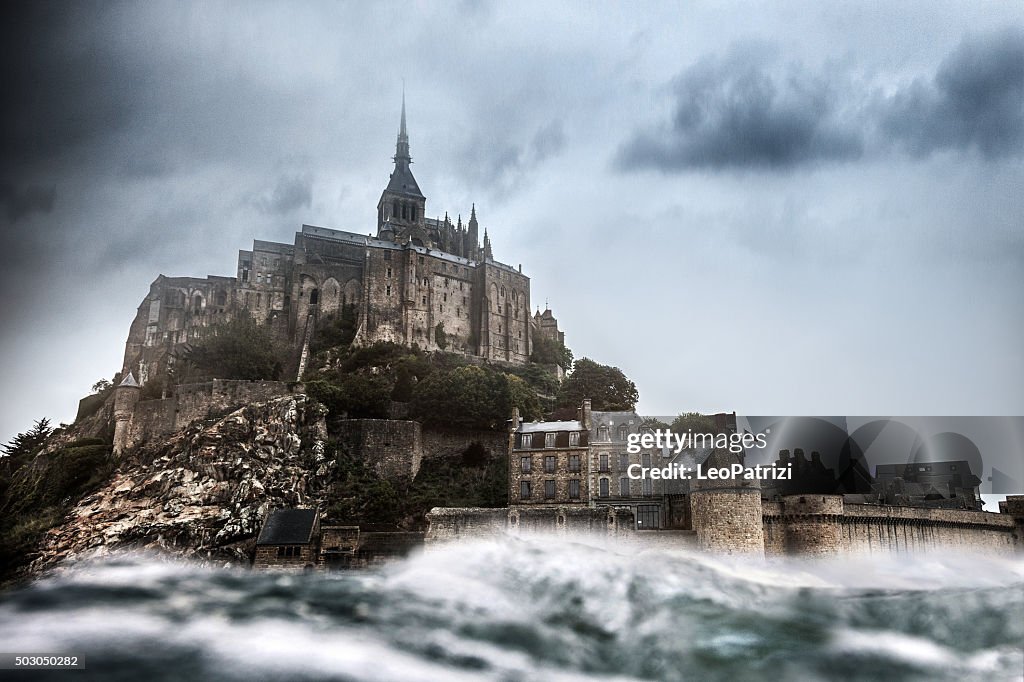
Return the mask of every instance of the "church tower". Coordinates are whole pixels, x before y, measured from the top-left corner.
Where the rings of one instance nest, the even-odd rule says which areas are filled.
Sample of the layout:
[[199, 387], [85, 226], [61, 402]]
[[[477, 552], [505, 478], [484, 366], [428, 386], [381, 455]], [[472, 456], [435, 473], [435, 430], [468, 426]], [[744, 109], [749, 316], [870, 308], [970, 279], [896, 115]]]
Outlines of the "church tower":
[[403, 91], [401, 118], [394, 159], [395, 168], [378, 204], [378, 237], [396, 241], [419, 240], [423, 242], [425, 217], [425, 200], [412, 173], [410, 166], [412, 162], [410, 152], [406, 121], [405, 99]]

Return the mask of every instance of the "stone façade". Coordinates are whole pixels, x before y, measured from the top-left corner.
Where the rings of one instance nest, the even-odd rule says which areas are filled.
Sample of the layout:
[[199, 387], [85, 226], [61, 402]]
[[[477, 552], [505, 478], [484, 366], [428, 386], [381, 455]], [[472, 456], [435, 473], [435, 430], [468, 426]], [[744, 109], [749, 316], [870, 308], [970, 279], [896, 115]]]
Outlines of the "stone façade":
[[[915, 551], [951, 548], [1007, 554], [1024, 550], [1024, 496], [1009, 496], [998, 514], [976, 510], [864, 503], [861, 495], [797, 494], [765, 499], [757, 479], [694, 480], [684, 487], [635, 491], [624, 489], [620, 495], [609, 494], [609, 482], [631, 462], [657, 453], [630, 455], [617, 465], [613, 426], [620, 442], [643, 421], [633, 413], [594, 413], [585, 399], [575, 421], [522, 423], [513, 412], [509, 436], [509, 507], [498, 509], [434, 508], [428, 515], [427, 543], [530, 532], [587, 534], [642, 547], [680, 548], [689, 547], [716, 553], [766, 555], [819, 555]], [[705, 465], [724, 468], [743, 461], [739, 456], [717, 448], [709, 453]], [[649, 525], [640, 521], [647, 507], [665, 521]], [[565, 494], [569, 481], [576, 480], [580, 497]], [[550, 482], [551, 495], [536, 495], [535, 491]], [[548, 456], [553, 462], [550, 470], [540, 469]], [[571, 457], [576, 455], [579, 467], [570, 466]]]
[[347, 312], [357, 319], [356, 345], [385, 341], [513, 364], [528, 362], [534, 332], [559, 339], [558, 323], [549, 314], [530, 317], [530, 279], [521, 270], [494, 260], [489, 234], [484, 230], [482, 246], [475, 205], [471, 208], [469, 220], [426, 217], [426, 200], [412, 174], [404, 102], [393, 172], [378, 204], [376, 234], [367, 234], [303, 225], [291, 244], [256, 240], [250, 250], [239, 251], [235, 276], [211, 276], [204, 278], [158, 276], [139, 307], [126, 343], [122, 374], [133, 373], [140, 386], [169, 368], [181, 346], [201, 340], [210, 328], [244, 314], [270, 326], [292, 351], [287, 366], [292, 378], [302, 374], [313, 328], [318, 320]]

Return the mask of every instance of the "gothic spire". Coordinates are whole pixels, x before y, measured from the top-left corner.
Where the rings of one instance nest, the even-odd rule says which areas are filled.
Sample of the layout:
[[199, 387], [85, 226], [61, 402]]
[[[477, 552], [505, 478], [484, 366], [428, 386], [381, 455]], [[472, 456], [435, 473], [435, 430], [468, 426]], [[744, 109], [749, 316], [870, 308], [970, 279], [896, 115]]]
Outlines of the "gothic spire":
[[409, 145], [409, 140], [407, 131], [405, 98], [404, 87], [403, 89], [400, 128], [398, 134], [396, 146], [396, 154], [394, 158], [397, 167], [407, 167], [411, 160]]

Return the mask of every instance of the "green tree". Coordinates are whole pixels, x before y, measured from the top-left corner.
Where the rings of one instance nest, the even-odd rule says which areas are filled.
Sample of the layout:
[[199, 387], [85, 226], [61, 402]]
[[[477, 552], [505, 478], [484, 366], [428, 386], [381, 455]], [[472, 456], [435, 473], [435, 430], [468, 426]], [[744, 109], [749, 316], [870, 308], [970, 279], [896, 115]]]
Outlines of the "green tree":
[[435, 328], [435, 341], [438, 347], [442, 350], [446, 349], [448, 345], [448, 339], [445, 331], [443, 322], [439, 322]]
[[675, 433], [685, 433], [688, 431], [695, 433], [716, 433], [716, 428], [714, 420], [710, 417], [696, 412], [687, 412], [678, 415], [673, 421], [670, 428]]
[[670, 429], [670, 425], [667, 423], [655, 417], [644, 417], [641, 421], [641, 427], [656, 430], [665, 430]]
[[257, 324], [249, 315], [242, 315], [236, 319], [212, 329], [212, 334], [199, 341], [187, 355], [185, 364], [190, 370], [179, 373], [177, 379], [180, 384], [185, 375], [191, 380], [214, 379], [275, 380], [280, 378], [283, 370], [279, 346], [268, 328]]
[[36, 421], [31, 429], [26, 432], [18, 433], [7, 444], [0, 444], [0, 450], [4, 452], [8, 472], [13, 472], [19, 468], [36, 454], [53, 432], [49, 419], [45, 417]]
[[518, 376], [506, 375], [512, 405], [518, 408], [520, 417], [525, 420], [533, 420], [540, 419], [543, 414], [541, 402], [533, 388], [524, 380]]
[[311, 353], [315, 353], [332, 348], [346, 348], [350, 346], [355, 337], [358, 327], [358, 312], [355, 304], [344, 304], [339, 314], [328, 318], [318, 323], [311, 343]]
[[575, 362], [572, 372], [565, 378], [559, 391], [556, 403], [560, 407], [576, 407], [586, 398], [591, 398], [593, 410], [622, 411], [634, 410], [638, 399], [638, 392], [634, 382], [628, 379], [620, 369], [598, 363], [586, 358], [582, 358]]
[[414, 390], [410, 407], [411, 414], [428, 424], [444, 426], [478, 429], [502, 429], [510, 416], [513, 400], [508, 378], [502, 373], [475, 366], [463, 366], [447, 371], [438, 371], [417, 384]]
[[553, 339], [538, 335], [533, 338], [532, 342], [533, 346], [530, 358], [531, 362], [543, 365], [556, 364], [567, 370], [572, 367], [573, 359], [572, 351], [562, 343]]

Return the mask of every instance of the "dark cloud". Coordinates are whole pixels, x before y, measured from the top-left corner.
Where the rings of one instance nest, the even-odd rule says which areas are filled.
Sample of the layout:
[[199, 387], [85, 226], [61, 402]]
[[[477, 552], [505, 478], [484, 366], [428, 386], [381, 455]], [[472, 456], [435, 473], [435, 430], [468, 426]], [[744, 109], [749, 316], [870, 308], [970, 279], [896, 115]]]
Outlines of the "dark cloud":
[[817, 162], [842, 162], [857, 159], [869, 150], [880, 153], [896, 146], [920, 157], [944, 149], [968, 150], [976, 147], [985, 158], [1019, 154], [1024, 140], [1024, 31], [1011, 29], [966, 40], [944, 60], [930, 81], [917, 80], [886, 97], [876, 97], [871, 105], [863, 105], [873, 97], [866, 86], [840, 74], [814, 74], [795, 64], [780, 73], [762, 51], [735, 47], [726, 58], [703, 60], [682, 73], [673, 82], [674, 109], [669, 124], [655, 130], [641, 130], [619, 149], [615, 165], [624, 170], [651, 168], [668, 172], [705, 168], [786, 168]]
[[863, 144], [859, 129], [843, 116], [838, 105], [839, 94], [830, 80], [793, 65], [783, 77], [772, 73], [764, 62], [762, 50], [735, 48], [729, 56], [720, 60], [707, 59], [686, 70], [673, 82], [674, 110], [670, 124], [661, 130], [639, 132], [619, 152], [617, 163], [623, 169], [652, 168], [669, 171], [691, 168], [769, 167], [789, 167], [813, 161], [851, 159], [861, 155]]
[[0, 204], [5, 206], [8, 219], [12, 224], [24, 217], [36, 212], [43, 213], [48, 213], [52, 211], [56, 192], [55, 186], [40, 186], [30, 185], [19, 188], [10, 183], [0, 183]]
[[495, 140], [491, 130], [482, 131], [470, 143], [460, 160], [476, 184], [489, 190], [492, 195], [499, 198], [507, 196], [522, 185], [533, 171], [542, 163], [562, 153], [566, 146], [567, 141], [563, 123], [559, 118], [548, 122], [536, 129], [527, 141]]
[[0, 117], [0, 171], [9, 178], [14, 172], [23, 172], [30, 166], [49, 163], [75, 153], [84, 144], [122, 129], [134, 114], [132, 94], [140, 82], [147, 82], [137, 65], [122, 61], [113, 47], [117, 41], [104, 39], [105, 29], [118, 9], [117, 3], [86, 2], [76, 3], [13, 3], [4, 10], [0, 31], [0, 51], [4, 62], [5, 94]]
[[987, 158], [1019, 154], [1024, 137], [1024, 30], [1009, 29], [999, 33], [967, 39], [943, 61], [931, 83], [919, 81], [885, 102], [881, 122], [882, 130], [914, 155], [924, 155], [943, 149], [964, 150], [975, 147]]
[[257, 205], [262, 212], [269, 214], [287, 214], [299, 208], [310, 208], [312, 201], [312, 182], [309, 175], [285, 175], [280, 177], [274, 190], [269, 195], [258, 200]]

